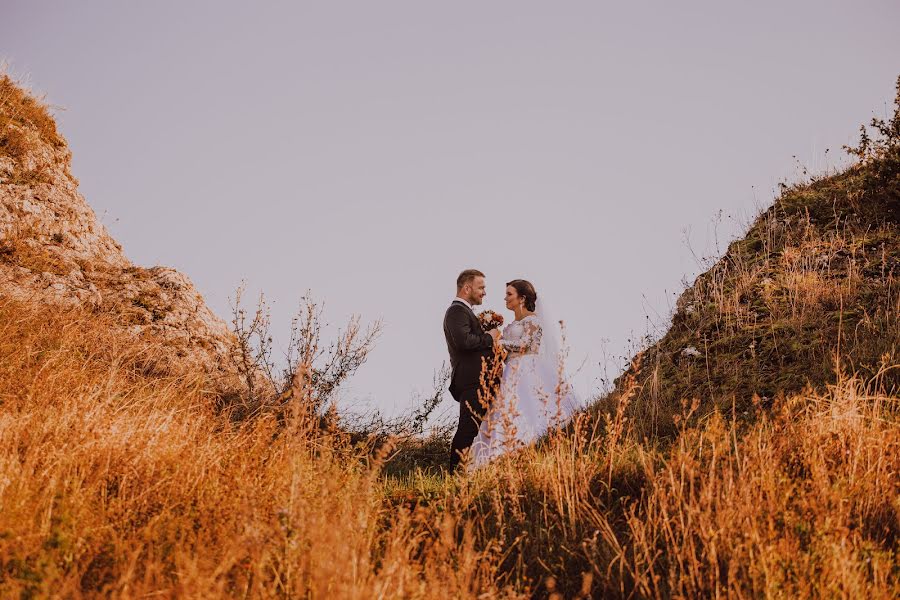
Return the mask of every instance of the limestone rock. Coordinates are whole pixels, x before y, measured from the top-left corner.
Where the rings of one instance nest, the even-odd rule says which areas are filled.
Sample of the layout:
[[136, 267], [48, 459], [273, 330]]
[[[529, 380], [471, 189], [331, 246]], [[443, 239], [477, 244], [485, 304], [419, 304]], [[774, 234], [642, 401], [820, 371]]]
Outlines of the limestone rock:
[[0, 296], [25, 301], [83, 306], [116, 314], [124, 335], [148, 335], [165, 343], [168, 367], [176, 371], [200, 368], [213, 375], [232, 375], [229, 356], [237, 343], [227, 325], [210, 310], [188, 277], [171, 268], [161, 267], [142, 268], [131, 263], [78, 191], [78, 182], [70, 173], [71, 155], [65, 141], [55, 132], [55, 123], [40, 103], [5, 77], [0, 75]]

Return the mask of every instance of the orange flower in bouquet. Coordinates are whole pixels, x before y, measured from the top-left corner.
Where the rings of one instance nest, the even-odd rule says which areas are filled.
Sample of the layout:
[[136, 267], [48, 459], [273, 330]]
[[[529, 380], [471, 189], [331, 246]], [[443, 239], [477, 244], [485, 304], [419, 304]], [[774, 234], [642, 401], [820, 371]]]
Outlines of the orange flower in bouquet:
[[478, 319], [483, 331], [487, 332], [502, 325], [504, 321], [503, 317], [499, 314], [491, 310], [487, 310], [478, 314]]

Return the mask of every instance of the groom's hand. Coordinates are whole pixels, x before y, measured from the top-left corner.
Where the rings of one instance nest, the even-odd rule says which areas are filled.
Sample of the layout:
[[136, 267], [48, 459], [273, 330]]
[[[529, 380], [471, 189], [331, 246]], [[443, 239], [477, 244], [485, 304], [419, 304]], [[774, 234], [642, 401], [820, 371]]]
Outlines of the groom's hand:
[[488, 332], [491, 337], [492, 337], [495, 344], [498, 343], [501, 334], [500, 330], [495, 328], [496, 329], [492, 329]]

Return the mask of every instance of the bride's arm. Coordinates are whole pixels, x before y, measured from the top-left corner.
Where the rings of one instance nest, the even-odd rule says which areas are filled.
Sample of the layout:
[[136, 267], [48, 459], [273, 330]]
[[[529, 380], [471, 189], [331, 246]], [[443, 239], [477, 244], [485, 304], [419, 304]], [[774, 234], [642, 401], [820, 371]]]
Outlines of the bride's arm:
[[522, 323], [523, 331], [523, 335], [520, 339], [512, 340], [500, 339], [500, 345], [507, 351], [513, 353], [526, 353], [532, 346], [540, 343], [542, 331], [540, 325], [532, 321], [527, 321]]

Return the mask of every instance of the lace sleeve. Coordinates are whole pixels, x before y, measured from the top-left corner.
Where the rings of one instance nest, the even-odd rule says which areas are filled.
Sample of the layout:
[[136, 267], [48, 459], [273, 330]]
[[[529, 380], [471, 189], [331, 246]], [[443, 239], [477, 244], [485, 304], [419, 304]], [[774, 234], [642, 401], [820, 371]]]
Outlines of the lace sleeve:
[[522, 354], [527, 353], [536, 353], [540, 345], [542, 334], [542, 329], [539, 323], [534, 319], [528, 319], [521, 322], [523, 332], [522, 336], [516, 339], [508, 340], [501, 338], [500, 343], [503, 348], [509, 352]]

